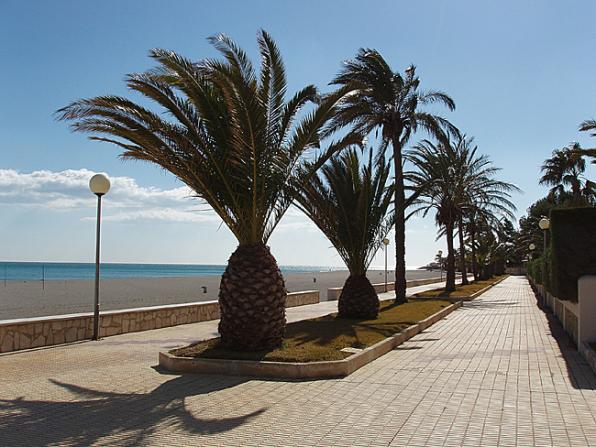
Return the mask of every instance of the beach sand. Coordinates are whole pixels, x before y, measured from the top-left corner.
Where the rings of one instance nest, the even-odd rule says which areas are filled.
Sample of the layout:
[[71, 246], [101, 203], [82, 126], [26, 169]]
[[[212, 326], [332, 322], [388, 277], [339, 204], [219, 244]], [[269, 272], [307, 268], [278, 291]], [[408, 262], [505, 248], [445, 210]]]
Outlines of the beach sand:
[[[0, 282], [0, 320], [88, 312], [93, 311], [94, 285], [93, 280], [49, 280], [44, 282], [38, 281], [9, 281]], [[203, 276], [197, 277], [114, 279], [102, 280], [100, 290], [101, 310], [112, 310], [202, 301], [217, 300], [220, 276]], [[308, 290], [320, 290], [322, 302], [327, 299], [327, 288], [341, 287], [348, 275], [347, 271], [296, 273], [285, 275], [286, 285], [289, 292]], [[409, 270], [406, 275], [408, 280], [437, 277], [440, 272], [421, 270]], [[372, 270], [367, 274], [372, 283], [384, 283], [384, 271]], [[393, 281], [394, 273], [388, 271], [388, 281]]]

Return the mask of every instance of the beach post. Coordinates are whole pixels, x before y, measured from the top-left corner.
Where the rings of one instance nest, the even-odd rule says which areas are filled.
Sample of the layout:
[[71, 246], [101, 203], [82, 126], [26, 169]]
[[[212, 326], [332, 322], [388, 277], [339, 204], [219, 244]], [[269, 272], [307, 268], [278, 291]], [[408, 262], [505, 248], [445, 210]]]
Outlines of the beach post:
[[385, 252], [385, 284], [384, 291], [387, 292], [388, 290], [387, 271], [387, 246], [389, 245], [390, 241], [388, 238], [384, 238], [383, 241]]
[[95, 282], [94, 305], [93, 334], [92, 340], [99, 340], [99, 312], [100, 308], [99, 299], [99, 288], [100, 266], [100, 233], [101, 211], [101, 204], [102, 196], [108, 192], [110, 188], [110, 181], [104, 174], [95, 174], [90, 180], [89, 185], [90, 189], [97, 197], [96, 237], [95, 270]]

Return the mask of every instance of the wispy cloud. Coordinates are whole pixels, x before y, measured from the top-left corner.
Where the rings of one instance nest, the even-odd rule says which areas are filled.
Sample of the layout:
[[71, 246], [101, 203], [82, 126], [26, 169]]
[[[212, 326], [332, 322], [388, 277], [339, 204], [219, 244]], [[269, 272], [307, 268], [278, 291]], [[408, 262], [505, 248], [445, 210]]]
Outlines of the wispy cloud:
[[[169, 189], [140, 186], [132, 177], [110, 177], [112, 186], [109, 195], [109, 206], [105, 208], [105, 220], [117, 221], [150, 220], [186, 222], [220, 221], [211, 208], [192, 196], [193, 192], [186, 186]], [[95, 199], [90, 193], [88, 187], [89, 178], [96, 173], [86, 169], [55, 171], [43, 170], [24, 173], [11, 169], [0, 169], [0, 205], [13, 205], [27, 207], [43, 208], [54, 211], [92, 210], [95, 204]], [[82, 219], [95, 218], [91, 215]]]

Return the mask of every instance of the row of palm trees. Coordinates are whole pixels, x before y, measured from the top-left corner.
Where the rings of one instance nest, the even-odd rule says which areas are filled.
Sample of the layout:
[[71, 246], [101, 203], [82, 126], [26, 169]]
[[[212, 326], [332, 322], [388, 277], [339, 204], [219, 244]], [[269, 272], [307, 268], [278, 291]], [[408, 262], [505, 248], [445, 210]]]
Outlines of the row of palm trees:
[[[157, 63], [156, 69], [127, 76], [127, 86], [168, 112], [162, 115], [121, 96], [103, 96], [77, 101], [58, 111], [60, 119], [72, 120], [73, 130], [92, 134], [91, 139], [113, 143], [122, 149], [121, 157], [152, 162], [174, 174], [212, 207], [239, 241], [221, 280], [219, 299], [221, 314], [219, 328], [222, 344], [237, 350], [265, 350], [279, 345], [284, 337], [286, 291], [283, 277], [266, 243], [289, 207], [294, 203], [319, 227], [335, 247], [351, 272], [338, 302], [339, 317], [374, 318], [379, 310], [378, 298], [365, 272], [389, 229], [395, 227], [396, 249], [396, 305], [405, 302], [405, 227], [407, 206], [415, 206], [411, 214], [437, 209], [437, 222], [445, 231], [449, 246], [448, 289], [455, 286], [453, 234], [459, 228], [461, 251], [465, 257], [464, 234], [472, 236], [472, 251], [475, 246], [473, 227], [480, 217], [489, 221], [495, 211], [506, 213], [514, 207], [507, 199], [514, 186], [494, 179], [496, 171], [485, 156], [478, 156], [471, 142], [444, 118], [422, 111], [424, 105], [438, 102], [453, 110], [455, 102], [442, 91], [419, 92], [420, 82], [412, 65], [403, 74], [393, 71], [377, 50], [360, 49], [332, 81], [335, 91], [323, 95], [311, 84], [288, 98], [285, 68], [277, 45], [264, 30], [257, 37], [260, 54], [260, 69], [256, 71], [246, 53], [224, 34], [209, 38], [223, 59], [205, 59], [195, 62], [169, 50], [151, 50], [150, 55]], [[403, 148], [418, 129], [424, 130], [432, 137], [405, 153]], [[380, 132], [378, 148], [365, 150], [363, 140]], [[405, 160], [411, 161], [416, 170], [404, 173]], [[392, 167], [395, 181], [388, 181]]]
[[419, 213], [425, 215], [434, 209], [436, 222], [447, 242], [448, 251], [446, 269], [446, 291], [455, 291], [455, 261], [454, 234], [458, 232], [459, 244], [460, 266], [462, 275], [462, 284], [467, 284], [466, 255], [465, 236], [469, 236], [474, 274], [478, 276], [476, 250], [478, 246], [477, 237], [480, 225], [491, 226], [497, 229], [501, 226], [504, 218], [514, 218], [512, 212], [516, 208], [510, 200], [511, 193], [519, 190], [514, 185], [494, 178], [499, 169], [494, 167], [486, 155], [478, 155], [472, 138], [462, 135], [436, 143], [425, 139], [416, 145], [406, 156], [417, 169], [409, 174], [413, 189], [420, 194], [414, 204], [415, 208], [412, 214]]

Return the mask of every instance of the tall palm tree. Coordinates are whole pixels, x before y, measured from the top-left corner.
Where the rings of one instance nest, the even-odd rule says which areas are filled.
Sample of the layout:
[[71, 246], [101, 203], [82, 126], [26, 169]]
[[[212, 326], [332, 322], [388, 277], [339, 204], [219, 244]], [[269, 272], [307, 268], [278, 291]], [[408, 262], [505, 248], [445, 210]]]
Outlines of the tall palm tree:
[[421, 193], [417, 201], [418, 207], [415, 212], [422, 212], [424, 216], [431, 210], [435, 210], [435, 219], [446, 238], [448, 247], [446, 283], [446, 291], [455, 290], [455, 262], [453, 238], [457, 226], [460, 234], [460, 247], [465, 265], [464, 223], [464, 218], [477, 220], [478, 216], [499, 214], [510, 216], [515, 207], [509, 199], [512, 191], [518, 190], [514, 185], [493, 178], [500, 169], [493, 166], [487, 156], [477, 155], [477, 148], [473, 143], [473, 139], [458, 134], [454, 141], [450, 140], [436, 144], [428, 140], [424, 140], [415, 146], [408, 154], [408, 158], [417, 170], [407, 174], [410, 180]]
[[[261, 350], [280, 345], [285, 331], [285, 283], [279, 268], [266, 243], [293, 200], [293, 192], [309, 180], [334, 152], [360, 139], [351, 134], [306, 157], [306, 152], [319, 148], [321, 139], [330, 134], [327, 124], [344, 92], [340, 91], [321, 100], [314, 86], [308, 85], [286, 101], [286, 74], [278, 47], [265, 31], [259, 31], [257, 38], [260, 54], [260, 73], [256, 72], [246, 53], [224, 34], [209, 39], [224, 59], [205, 59], [194, 62], [174, 52], [160, 49], [152, 50], [149, 55], [159, 63], [157, 67], [144, 73], [128, 75], [127, 86], [161, 108], [167, 114], [160, 114], [124, 97], [104, 96], [77, 101], [58, 111], [60, 119], [74, 120], [72, 127], [75, 131], [92, 133], [91, 139], [113, 143], [123, 149], [121, 158], [149, 161], [172, 173], [212, 207], [238, 240], [239, 245], [231, 256], [221, 281], [219, 297], [221, 316], [219, 330], [223, 345], [236, 350]], [[313, 101], [319, 103], [309, 114], [298, 114], [303, 105]]]
[[[591, 132], [591, 136], [594, 137], [596, 136], [596, 120], [590, 119], [592, 120], [587, 120], [581, 123], [579, 129], [580, 131]], [[596, 165], [596, 148], [582, 149], [578, 150], [581, 154], [589, 157], [592, 159], [591, 163]]]
[[404, 184], [402, 151], [412, 135], [419, 129], [425, 130], [436, 136], [441, 137], [445, 129], [454, 130], [450, 123], [442, 117], [421, 110], [422, 106], [432, 103], [441, 103], [451, 110], [455, 108], [454, 101], [445, 93], [438, 91], [423, 92], [418, 90], [420, 82], [414, 66], [407, 68], [404, 74], [394, 72], [379, 52], [372, 49], [360, 49], [353, 60], [347, 61], [337, 76], [333, 80], [331, 84], [349, 88], [352, 92], [347, 95], [333, 121], [336, 127], [353, 126], [356, 131], [365, 135], [380, 129], [383, 147], [392, 146], [395, 183], [395, 220], [396, 264], [395, 281], [396, 303], [406, 302], [405, 253], [405, 214], [406, 202]]
[[596, 120], [592, 119], [588, 120], [586, 120], [581, 123], [579, 129], [581, 131], [592, 132], [591, 136], [596, 136]]
[[320, 175], [312, 177], [310, 182], [303, 188], [297, 198], [298, 207], [312, 220], [331, 242], [348, 268], [350, 273], [340, 295], [338, 305], [339, 316], [347, 318], [376, 318], [379, 308], [379, 301], [375, 290], [366, 276], [367, 270], [393, 223], [393, 216], [388, 216], [387, 211], [392, 201], [393, 186], [386, 187], [390, 166], [382, 155], [373, 162], [372, 148], [369, 154], [368, 161], [362, 165], [357, 150], [352, 149], [331, 159], [320, 171]]
[[586, 168], [585, 158], [579, 143], [574, 143], [568, 147], [557, 149], [552, 152], [552, 157], [546, 160], [541, 169], [543, 174], [539, 181], [540, 184], [551, 186], [550, 194], [553, 199], [562, 198], [565, 196], [566, 186], [570, 187], [573, 203], [578, 204], [587, 202], [592, 203], [596, 195], [596, 185], [592, 182], [584, 178], [583, 174]]

